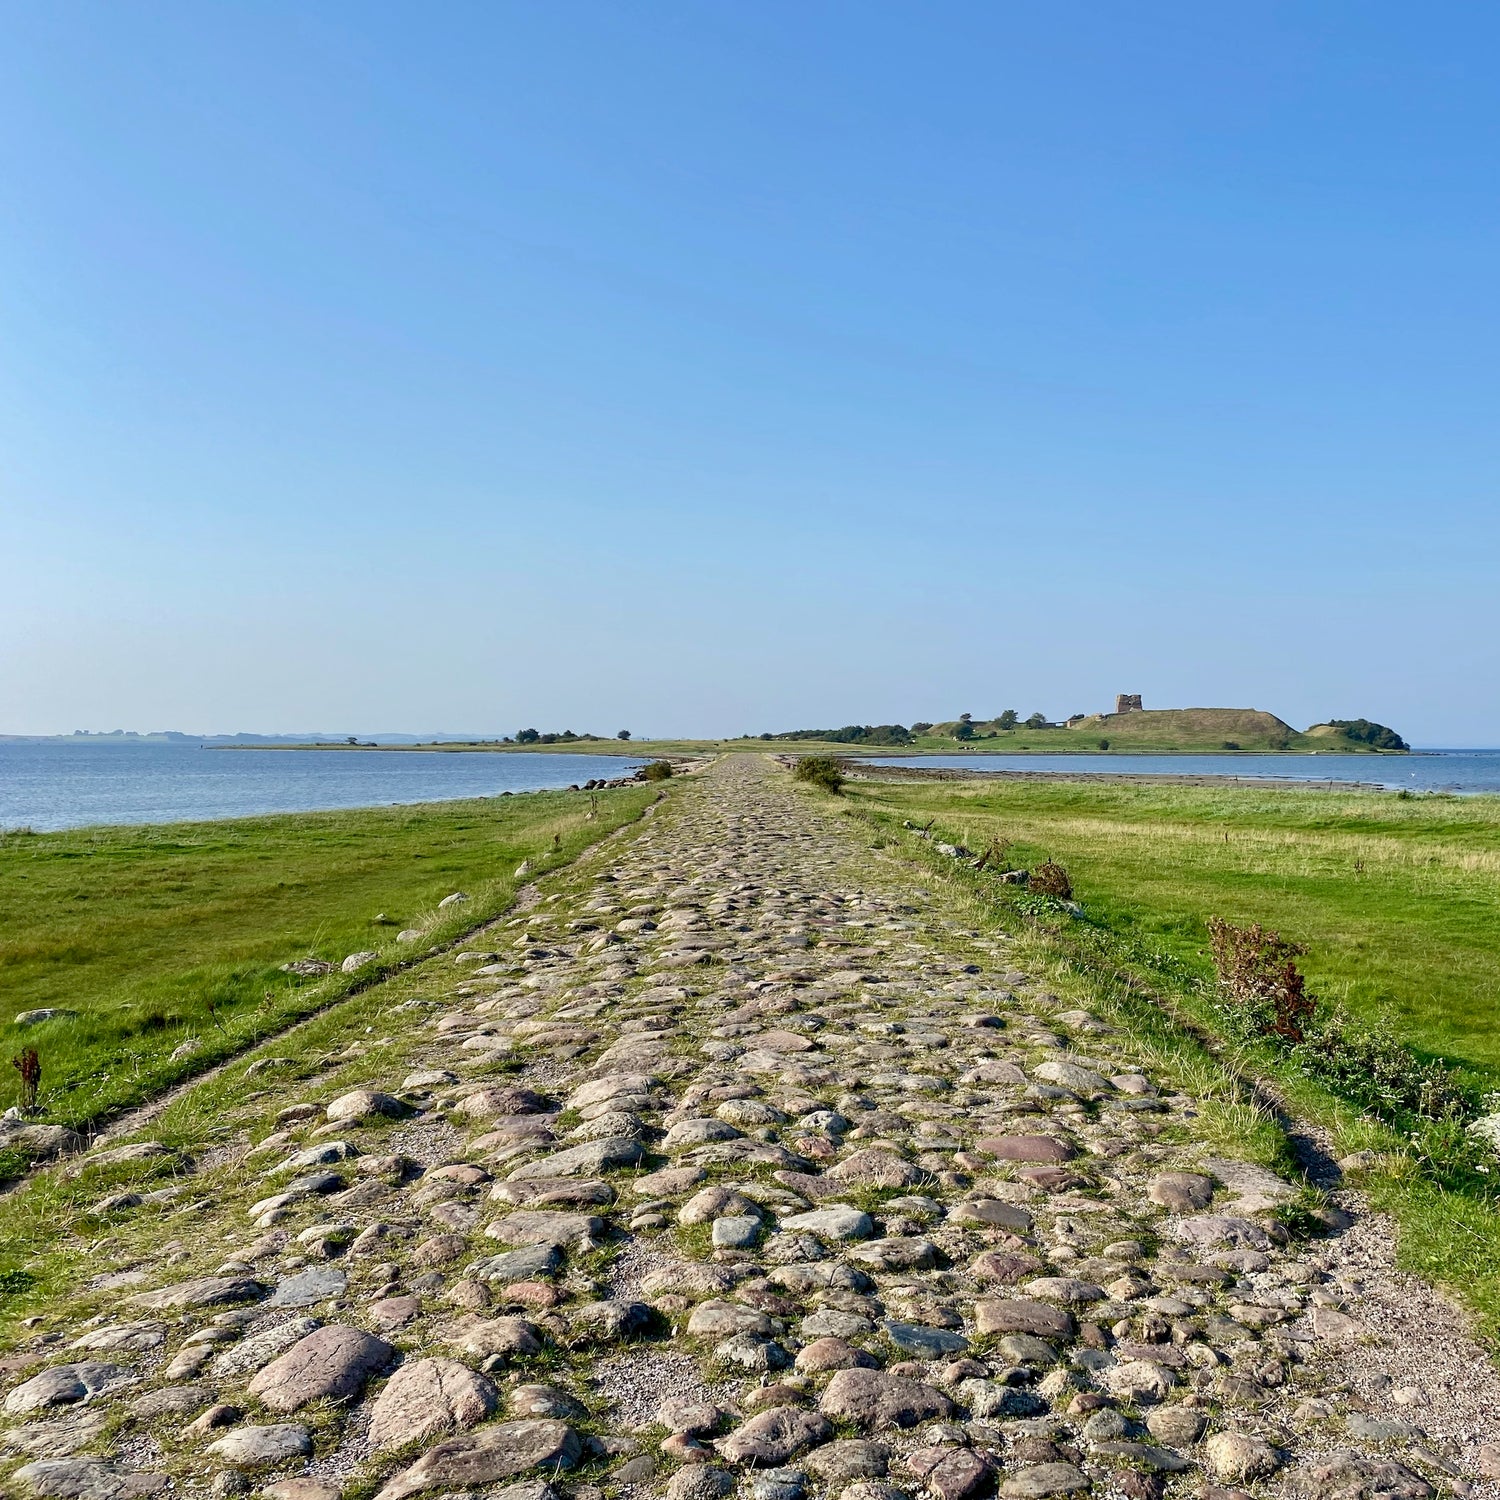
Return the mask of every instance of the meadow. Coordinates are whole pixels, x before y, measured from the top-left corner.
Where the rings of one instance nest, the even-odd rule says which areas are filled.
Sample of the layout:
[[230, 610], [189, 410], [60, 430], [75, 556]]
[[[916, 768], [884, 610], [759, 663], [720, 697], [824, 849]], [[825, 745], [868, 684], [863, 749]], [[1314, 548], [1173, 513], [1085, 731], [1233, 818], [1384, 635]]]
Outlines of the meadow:
[[[42, 1066], [41, 1119], [79, 1127], [101, 1120], [246, 1048], [508, 908], [523, 860], [536, 872], [554, 868], [643, 811], [657, 793], [644, 785], [589, 793], [553, 792], [382, 808], [185, 823], [0, 835], [0, 1017], [7, 1057], [35, 1046]], [[351, 974], [296, 975], [281, 966], [308, 957], [337, 965], [355, 951], [375, 951], [379, 958]], [[0, 1104], [19, 1100], [19, 1074], [7, 1067], [0, 1081]], [[68, 1014], [22, 1027], [17, 1013], [52, 1008]], [[422, 928], [423, 938], [401, 945], [397, 932]], [[438, 902], [458, 890], [469, 899], [440, 909]]]

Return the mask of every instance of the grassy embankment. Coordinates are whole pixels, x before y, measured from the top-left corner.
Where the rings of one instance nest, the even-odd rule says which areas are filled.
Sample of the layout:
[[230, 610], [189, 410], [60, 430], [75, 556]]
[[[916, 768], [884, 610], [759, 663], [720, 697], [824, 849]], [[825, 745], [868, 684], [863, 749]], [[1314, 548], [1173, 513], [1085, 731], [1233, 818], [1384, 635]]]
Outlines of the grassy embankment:
[[[517, 888], [516, 868], [526, 859], [537, 872], [556, 867], [637, 814], [657, 796], [645, 785], [596, 793], [597, 816], [586, 793], [553, 792], [383, 808], [0, 837], [0, 1022], [7, 1059], [26, 1044], [38, 1048], [43, 1070], [40, 1119], [78, 1126], [108, 1116], [192, 1075], [507, 908]], [[279, 966], [308, 956], [338, 963], [353, 951], [376, 950], [381, 958], [350, 975], [298, 978]], [[13, 1024], [17, 1012], [54, 1007], [77, 1013], [24, 1027]], [[18, 1074], [4, 1067], [0, 1103], [18, 1099]], [[395, 934], [403, 928], [422, 928], [423, 939], [398, 945]], [[438, 901], [461, 889], [470, 900], [439, 910]]]
[[[1500, 1085], [1500, 1036], [1493, 1025], [1500, 989], [1494, 955], [1500, 948], [1500, 798], [1399, 798], [1393, 794], [1046, 782], [987, 783], [851, 783], [845, 796], [919, 857], [954, 874], [1003, 925], [1023, 933], [1034, 957], [1130, 1022], [1152, 1024], [1144, 994], [1162, 997], [1184, 1023], [1222, 1037], [1222, 1018], [1213, 1005], [1206, 921], [1211, 916], [1265, 924], [1309, 946], [1302, 964], [1313, 991], [1374, 1026], [1387, 1025], [1421, 1058], [1437, 1058], [1456, 1069], [1475, 1099]], [[1381, 1159], [1365, 1182], [1375, 1201], [1395, 1214], [1402, 1228], [1401, 1253], [1408, 1267], [1458, 1290], [1493, 1341], [1500, 1332], [1500, 1219], [1496, 1176], [1477, 1173], [1458, 1127], [1423, 1126], [1393, 1115], [1381, 1123], [1271, 1048], [1223, 1041], [1225, 1063], [1270, 1080], [1296, 1113], [1329, 1129], [1339, 1154], [1373, 1149]], [[1004, 863], [1033, 866], [1049, 856], [1067, 866], [1085, 911], [1082, 920], [1028, 918], [1015, 906], [1015, 889], [940, 857], [900, 828], [903, 820], [935, 820], [934, 834], [981, 850], [994, 835], [1013, 840]]]

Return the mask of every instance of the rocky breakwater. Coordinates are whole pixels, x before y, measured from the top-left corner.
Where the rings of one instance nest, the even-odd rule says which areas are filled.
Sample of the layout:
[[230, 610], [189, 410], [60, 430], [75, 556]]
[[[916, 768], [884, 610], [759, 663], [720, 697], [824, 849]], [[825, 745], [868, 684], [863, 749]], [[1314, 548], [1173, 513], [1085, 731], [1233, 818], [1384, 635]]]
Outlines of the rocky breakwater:
[[[1275, 1216], [1295, 1186], [1207, 1145], [1199, 1105], [1142, 1064], [1128, 1037], [1051, 995], [895, 864], [878, 865], [838, 812], [759, 758], [733, 757], [675, 793], [641, 829], [558, 880], [533, 908], [489, 929], [490, 947], [435, 958], [398, 981], [387, 1037], [360, 1036], [293, 1082], [264, 1067], [220, 1140], [178, 1158], [172, 1192], [117, 1192], [97, 1205], [88, 1278], [43, 1307], [4, 1355], [7, 1493], [100, 1500], [186, 1490], [301, 1500], [486, 1495], [525, 1500], [661, 1493], [673, 1500], [902, 1500], [1114, 1495], [1293, 1493], [1314, 1500], [1410, 1500], [1487, 1488], [1485, 1433], [1385, 1411], [1361, 1392], [1359, 1371], [1379, 1344], [1327, 1241], [1294, 1242]], [[159, 1166], [165, 1146], [138, 1141], [93, 1166]]]

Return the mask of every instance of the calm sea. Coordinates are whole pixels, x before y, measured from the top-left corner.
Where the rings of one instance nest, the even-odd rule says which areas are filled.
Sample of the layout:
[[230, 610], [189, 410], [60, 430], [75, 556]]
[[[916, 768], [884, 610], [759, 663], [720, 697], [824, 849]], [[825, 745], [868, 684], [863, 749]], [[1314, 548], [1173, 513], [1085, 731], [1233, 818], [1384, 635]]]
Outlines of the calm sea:
[[575, 754], [452, 752], [214, 750], [168, 745], [0, 744], [0, 829], [20, 827], [49, 830], [96, 824], [155, 823], [444, 800], [559, 788], [593, 779], [624, 776], [642, 762], [640, 758]]
[[1324, 755], [1302, 756], [1241, 754], [1225, 755], [1162, 755], [974, 754], [879, 758], [876, 763], [902, 766], [1001, 771], [1048, 771], [1075, 774], [1154, 774], [1232, 776], [1250, 779], [1279, 779], [1291, 782], [1352, 781], [1392, 788], [1463, 793], [1500, 793], [1500, 749], [1444, 749], [1423, 751], [1409, 756]]

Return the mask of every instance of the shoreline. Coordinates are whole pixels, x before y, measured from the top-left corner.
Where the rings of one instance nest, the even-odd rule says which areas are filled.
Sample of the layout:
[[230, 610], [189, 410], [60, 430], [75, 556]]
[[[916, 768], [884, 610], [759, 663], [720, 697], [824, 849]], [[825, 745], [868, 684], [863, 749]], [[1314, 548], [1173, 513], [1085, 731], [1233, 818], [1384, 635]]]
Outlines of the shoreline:
[[[412, 753], [562, 753], [647, 758], [691, 757], [705, 753], [834, 754], [853, 759], [917, 758], [937, 756], [974, 758], [1074, 755], [1107, 759], [1140, 756], [1214, 756], [1228, 759], [1272, 756], [1307, 759], [1337, 754], [1399, 759], [1438, 755], [1432, 750], [1395, 751], [1343, 749], [1336, 751], [1280, 750], [1249, 750], [1229, 751], [1213, 748], [1169, 747], [1129, 748], [1105, 751], [1083, 747], [968, 750], [926, 747], [876, 746], [807, 741], [619, 741], [601, 740], [542, 744], [502, 744], [479, 742], [443, 742], [393, 745], [320, 742], [269, 744], [203, 744], [199, 748], [214, 751], [346, 751]], [[655, 745], [675, 747], [657, 751]]]

